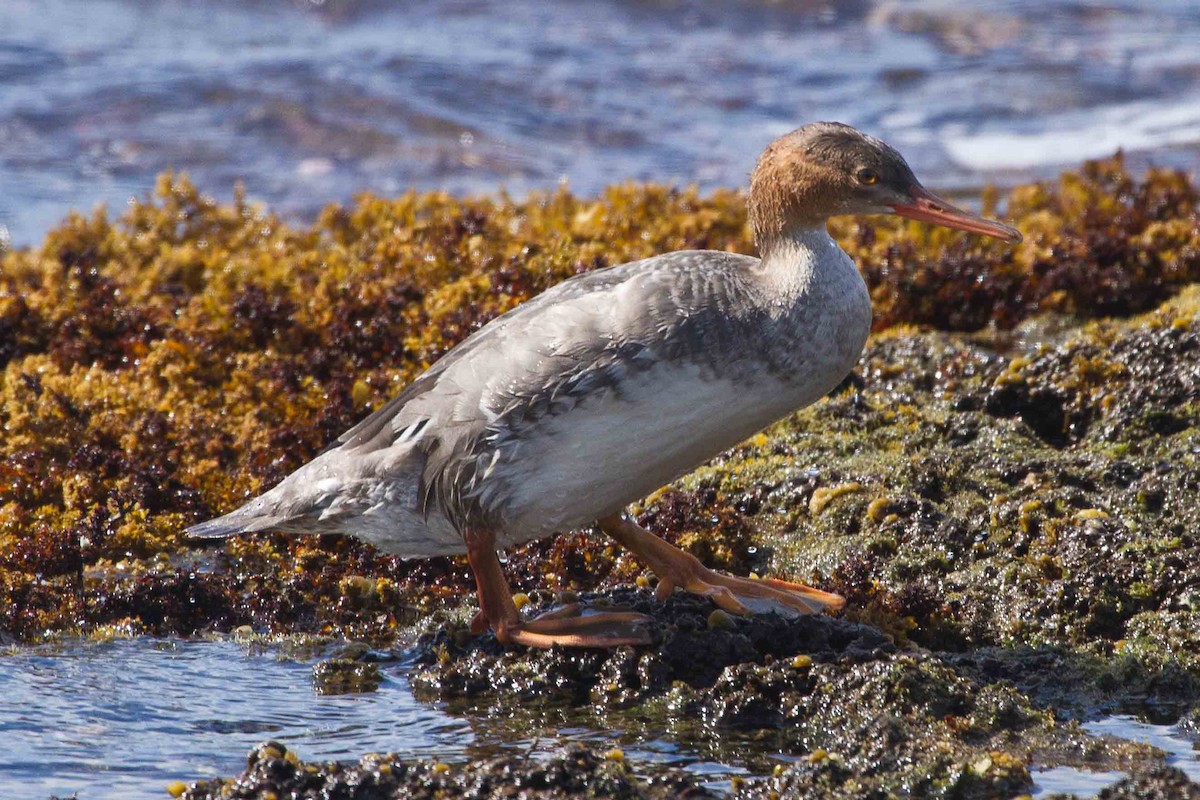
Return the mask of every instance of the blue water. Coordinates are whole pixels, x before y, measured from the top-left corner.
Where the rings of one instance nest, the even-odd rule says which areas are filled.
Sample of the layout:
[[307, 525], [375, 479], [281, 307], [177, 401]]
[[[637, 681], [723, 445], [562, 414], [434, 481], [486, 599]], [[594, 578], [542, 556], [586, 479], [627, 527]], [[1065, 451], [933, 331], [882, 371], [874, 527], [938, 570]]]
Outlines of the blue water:
[[[267, 739], [281, 741], [305, 760], [356, 760], [370, 751], [454, 761], [520, 751], [540, 758], [568, 741], [586, 741], [603, 750], [617, 741], [633, 763], [668, 763], [688, 771], [715, 789], [729, 788], [729, 777], [748, 774], [739, 766], [714, 762], [670, 741], [619, 731], [576, 727], [542, 730], [515, 729], [504, 720], [456, 716], [436, 705], [417, 702], [411, 693], [404, 663], [382, 663], [383, 682], [375, 692], [327, 696], [314, 689], [312, 667], [321, 649], [293, 650], [283, 642], [267, 646], [224, 641], [165, 641], [144, 638], [103, 643], [73, 642], [15, 650], [0, 656], [0, 796], [8, 800], [45, 799], [52, 794], [98, 800], [160, 795], [170, 782], [237, 775], [244, 768], [246, 752]], [[1083, 725], [1088, 732], [1149, 743], [1166, 751], [1168, 762], [1200, 781], [1200, 756], [1177, 728], [1146, 723], [1127, 717], [1111, 717]], [[1119, 772], [1095, 773], [1060, 767], [1033, 772], [1038, 796], [1066, 790], [1089, 796], [1123, 777]]]
[[436, 706], [416, 702], [409, 687], [407, 668], [403, 663], [382, 663], [384, 681], [375, 692], [326, 696], [315, 690], [311, 670], [319, 651], [313, 648], [290, 654], [285, 644], [251, 646], [230, 641], [165, 641], [142, 638], [105, 643], [71, 642], [0, 654], [0, 799], [21, 800], [78, 794], [81, 800], [122, 800], [129, 797], [162, 796], [169, 782], [238, 775], [245, 767], [246, 752], [265, 740], [281, 741], [305, 760], [357, 760], [366, 753], [397, 753], [408, 758], [436, 758], [447, 761], [493, 756], [507, 750], [540, 757], [570, 741], [589, 741], [604, 749], [621, 739], [626, 756], [634, 762], [671, 763], [716, 786], [744, 769], [710, 762], [668, 741], [630, 739], [618, 731], [580, 728], [514, 731], [506, 722], [453, 716]]
[[809, 0], [787, 3], [665, 0], [550, 3], [533, 0], [292, 0], [4, 0], [0, 5], [0, 225], [17, 245], [33, 243], [69, 210], [105, 203], [115, 212], [151, 187], [155, 173], [170, 168], [188, 171], [204, 190], [223, 198], [242, 180], [250, 196], [298, 219], [365, 189], [392, 195], [410, 186], [468, 192], [549, 188], [564, 180], [583, 194], [624, 179], [740, 186], [760, 148], [774, 136], [815, 117], [841, 119], [882, 135], [901, 148], [927, 183], [940, 188], [970, 188], [988, 179], [1006, 183], [1125, 147], [1139, 163], [1149, 160], [1196, 169], [1200, 160], [1200, 5], [1189, 0], [1115, 1], [1096, 6], [1063, 0], [948, 3]]
[[313, 690], [311, 662], [286, 659], [274, 651], [253, 655], [235, 643], [134, 640], [99, 644], [78, 643], [0, 656], [0, 796], [7, 798], [42, 798], [79, 792], [81, 798], [122, 798], [162, 792], [168, 782], [238, 774], [245, 767], [245, 754], [257, 743], [271, 738], [287, 744], [305, 758], [357, 760], [363, 753], [393, 750], [416, 756], [461, 756], [474, 740], [469, 724], [413, 700], [405, 679], [388, 678], [376, 693], [323, 696]]
[[1110, 771], [1094, 772], [1067, 766], [1056, 767], [1032, 771], [1035, 789], [1031, 796], [1036, 800], [1058, 793], [1072, 793], [1082, 797], [1092, 797], [1126, 777], [1126, 773], [1119, 771]]

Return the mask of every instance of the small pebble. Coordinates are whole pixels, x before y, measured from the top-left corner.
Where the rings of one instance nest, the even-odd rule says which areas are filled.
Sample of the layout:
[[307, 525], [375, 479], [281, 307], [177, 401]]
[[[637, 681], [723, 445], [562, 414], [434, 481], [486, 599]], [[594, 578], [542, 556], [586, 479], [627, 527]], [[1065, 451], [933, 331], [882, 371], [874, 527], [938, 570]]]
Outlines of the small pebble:
[[707, 622], [709, 629], [718, 630], [730, 630], [734, 628], [735, 624], [732, 617], [725, 611], [721, 609], [715, 609], [709, 616]]

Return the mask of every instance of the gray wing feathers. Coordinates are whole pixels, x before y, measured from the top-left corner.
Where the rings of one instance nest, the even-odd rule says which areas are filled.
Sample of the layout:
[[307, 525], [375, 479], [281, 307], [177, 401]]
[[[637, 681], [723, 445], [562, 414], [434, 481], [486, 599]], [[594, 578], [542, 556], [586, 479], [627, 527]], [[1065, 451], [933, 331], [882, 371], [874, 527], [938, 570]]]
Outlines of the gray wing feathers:
[[[582, 300], [584, 304], [601, 306], [614, 289], [632, 280], [640, 280], [656, 291], [643, 293], [643, 299], [650, 303], [665, 301], [672, 307], [657, 315], [659, 327], [669, 326], [678, 312], [679, 301], [695, 302], [698, 287], [687, 287], [686, 296], [678, 296], [681, 278], [707, 280], [702, 273], [707, 270], [721, 271], [718, 266], [740, 266], [757, 259], [727, 253], [704, 251], [682, 251], [587, 273], [558, 284], [511, 310], [474, 333], [446, 354], [400, 393], [339, 437], [335, 446], [356, 447], [373, 439], [390, 426], [394, 435], [416, 419], [405, 411], [413, 401], [436, 388], [442, 391], [442, 376], [469, 356], [477, 368], [486, 368], [491, 359], [478, 359], [485, 350], [501, 351], [512, 338], [527, 337], [531, 324], [546, 333], [545, 339], [553, 338], [555, 325], [547, 325], [547, 313], [562, 305]], [[570, 317], [558, 341], [579, 349], [574, 355], [586, 357], [592, 343], [578, 324], [586, 320]], [[568, 348], [562, 355], [573, 355]]]
[[515, 313], [472, 343], [471, 357], [453, 364], [439, 375], [437, 388], [414, 400], [400, 415], [441, 412], [431, 423], [437, 434], [431, 442], [422, 479], [422, 507], [426, 512], [435, 501], [460, 524], [465, 516], [486, 518], [495, 505], [489, 498], [486, 477], [499, 458], [518, 458], [521, 444], [544, 419], [556, 417], [581, 403], [610, 391], [619, 395], [631, 374], [650, 369], [664, 359], [703, 357], [718, 326], [707, 324], [715, 314], [723, 315], [742, 289], [741, 270], [751, 258], [715, 253], [678, 253], [598, 273], [593, 285], [579, 279], [559, 286], [518, 310], [529, 308], [525, 315]]
[[390, 424], [394, 431], [398, 429], [394, 423], [409, 403], [439, 384], [439, 377], [451, 367], [479, 349], [500, 343], [511, 337], [514, 329], [521, 330], [521, 323], [538, 314], [539, 309], [623, 282], [636, 272], [625, 269], [644, 262], [633, 262], [628, 264], [587, 273], [556, 285], [507, 312], [471, 335], [437, 361], [396, 396], [340, 436], [335, 446], [357, 446], [373, 439]]

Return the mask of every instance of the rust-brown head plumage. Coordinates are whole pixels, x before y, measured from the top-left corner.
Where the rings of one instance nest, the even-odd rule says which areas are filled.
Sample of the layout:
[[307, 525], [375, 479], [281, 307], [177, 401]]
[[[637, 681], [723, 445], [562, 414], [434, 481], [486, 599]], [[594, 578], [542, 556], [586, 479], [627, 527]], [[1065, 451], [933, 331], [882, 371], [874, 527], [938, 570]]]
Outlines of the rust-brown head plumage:
[[908, 197], [913, 186], [919, 185], [913, 173], [901, 155], [887, 144], [842, 123], [816, 122], [804, 126], [772, 142], [760, 157], [751, 177], [749, 204], [750, 219], [760, 250], [792, 228], [814, 226], [837, 214], [887, 212], [887, 200]]

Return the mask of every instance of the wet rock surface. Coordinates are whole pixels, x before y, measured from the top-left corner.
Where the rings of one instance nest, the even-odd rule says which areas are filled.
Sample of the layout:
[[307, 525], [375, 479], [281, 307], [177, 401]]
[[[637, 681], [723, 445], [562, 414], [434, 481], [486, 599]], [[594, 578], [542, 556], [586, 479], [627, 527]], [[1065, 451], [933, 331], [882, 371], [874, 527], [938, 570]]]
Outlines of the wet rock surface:
[[[503, 649], [491, 637], [469, 638], [446, 632], [424, 638], [417, 647], [421, 666], [411, 675], [419, 696], [435, 697], [479, 715], [504, 716], [544, 724], [549, 706], [588, 716], [597, 724], [660, 734], [719, 759], [741, 748], [737, 761], [759, 774], [774, 773], [768, 780], [742, 787], [746, 797], [1010, 797], [1032, 789], [1029, 764], [1071, 765], [1099, 771], [1158, 763], [1151, 748], [1090, 736], [1069, 720], [1056, 718], [1056, 706], [1032, 699], [1007, 678], [972, 670], [949, 656], [916, 648], [898, 649], [886, 635], [870, 626], [829, 617], [786, 619], [772, 613], [712, 627], [708, 602], [677, 593], [658, 608], [645, 594], [621, 590], [597, 598], [652, 615], [659, 627], [655, 646], [604, 651]], [[1071, 696], [1075, 675], [1060, 671], [1057, 665], [1031, 658], [1025, 678], [1052, 684], [1062, 696]], [[763, 756], [785, 752], [793, 762], [786, 767]]]
[[524, 800], [567, 800], [571, 798], [612, 798], [616, 800], [701, 800], [720, 796], [699, 786], [695, 779], [668, 768], [632, 768], [617, 750], [599, 754], [581, 745], [573, 745], [542, 763], [518, 755], [463, 764], [432, 761], [406, 761], [391, 755], [365, 755], [356, 763], [304, 763], [283, 745], [270, 741], [249, 754], [247, 770], [237, 778], [195, 782], [181, 796], [187, 800], [248, 800], [270, 796], [300, 798], [358, 798], [374, 800], [487, 800], [491, 798], [520, 798]]
[[802, 617], [790, 620], [774, 614], [745, 617], [718, 616], [709, 600], [679, 592], [660, 605], [647, 590], [616, 589], [597, 596], [584, 595], [581, 600], [593, 608], [631, 610], [652, 616], [656, 644], [650, 647], [607, 650], [556, 648], [544, 651], [499, 646], [491, 634], [473, 638], [461, 630], [424, 636], [417, 646], [419, 668], [411, 678], [416, 686], [444, 699], [490, 695], [519, 705], [551, 698], [569, 703], [593, 702], [612, 708], [627, 707], [664, 694], [679, 682], [692, 687], [712, 687], [730, 666], [763, 664], [805, 653], [810, 660], [864, 663], [896, 650], [889, 638], [872, 627], [823, 616]]

